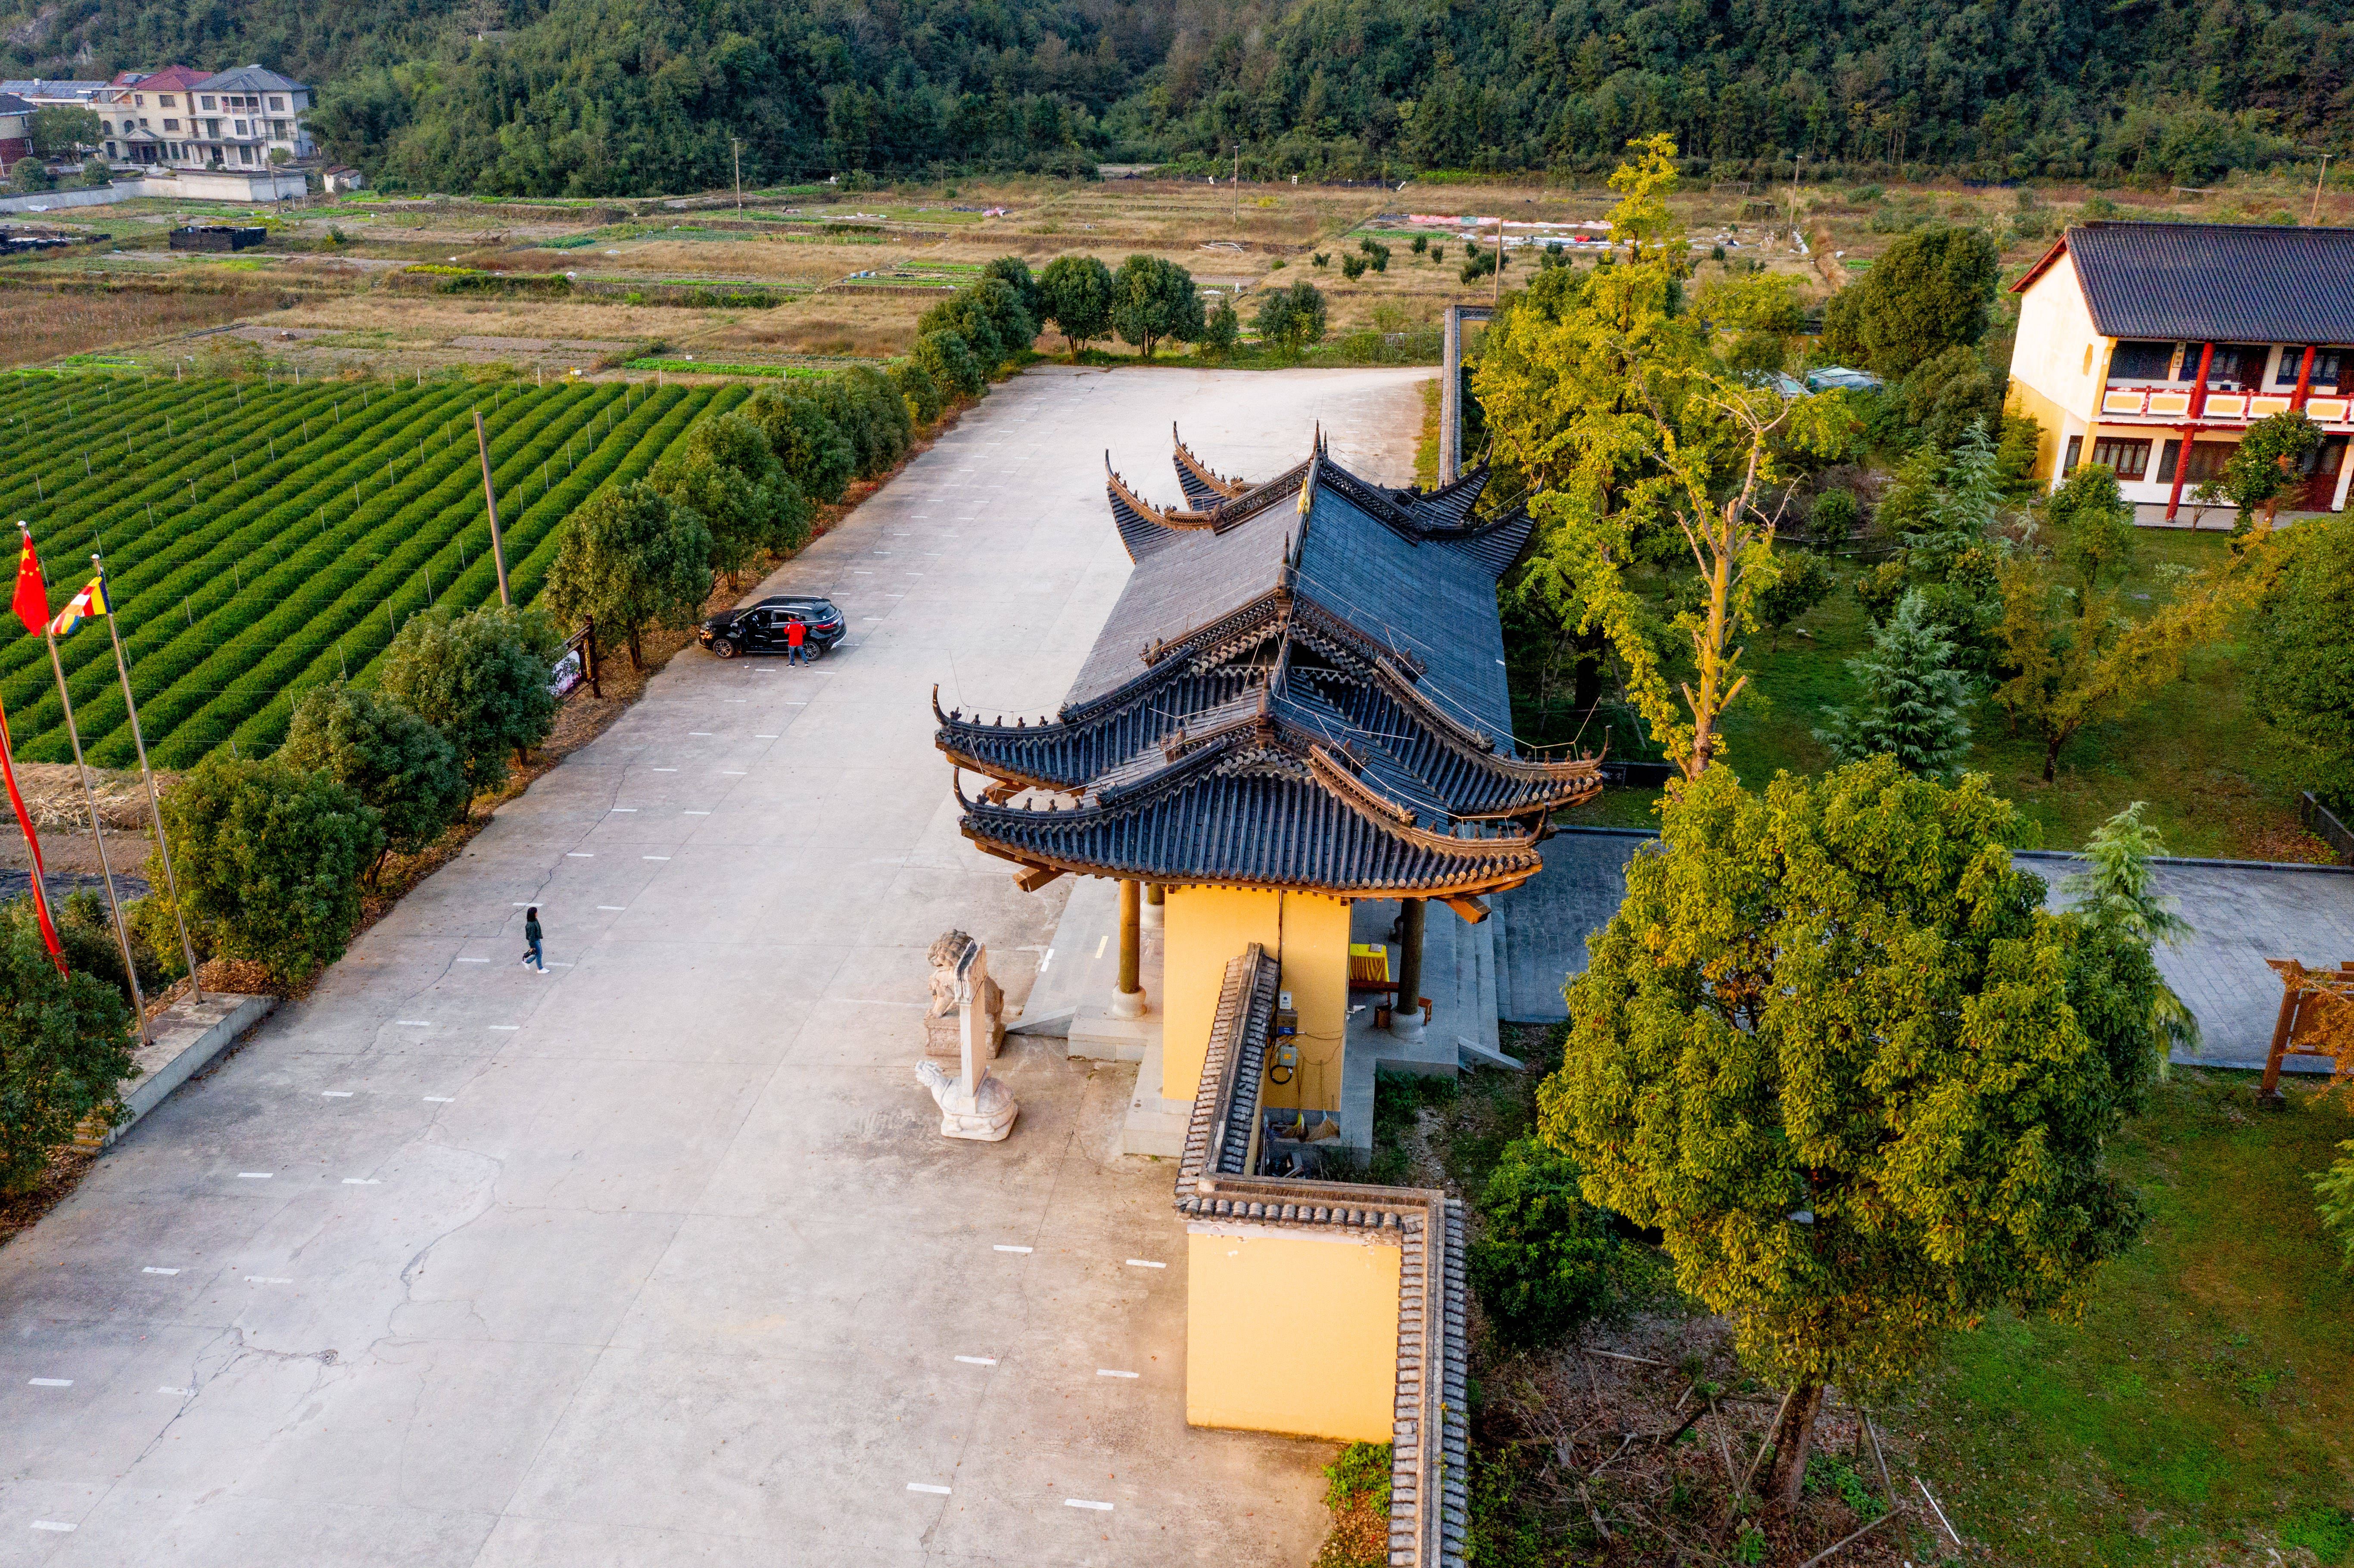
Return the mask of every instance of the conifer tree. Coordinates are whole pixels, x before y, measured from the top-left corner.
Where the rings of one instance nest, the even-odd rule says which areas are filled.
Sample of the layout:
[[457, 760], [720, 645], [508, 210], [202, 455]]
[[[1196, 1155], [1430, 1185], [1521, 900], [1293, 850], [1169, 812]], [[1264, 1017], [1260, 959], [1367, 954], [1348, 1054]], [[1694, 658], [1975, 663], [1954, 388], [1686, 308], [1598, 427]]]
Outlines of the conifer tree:
[[1968, 694], [1961, 674], [1952, 668], [1954, 647], [1942, 628], [1929, 623], [1920, 589], [1908, 590], [1887, 622], [1876, 631], [1871, 652], [1847, 662], [1864, 688], [1861, 703], [1830, 712], [1830, 727], [1814, 734], [1843, 763], [1882, 754], [1892, 755], [1909, 773], [1947, 782], [1957, 777], [1968, 754], [1970, 729], [1966, 712]]

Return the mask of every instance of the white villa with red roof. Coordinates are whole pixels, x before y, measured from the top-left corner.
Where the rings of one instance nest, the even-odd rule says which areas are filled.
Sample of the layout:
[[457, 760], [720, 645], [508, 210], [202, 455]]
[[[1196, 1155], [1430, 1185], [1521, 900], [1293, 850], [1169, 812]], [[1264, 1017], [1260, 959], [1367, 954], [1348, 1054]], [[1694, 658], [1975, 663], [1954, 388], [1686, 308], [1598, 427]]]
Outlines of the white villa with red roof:
[[2147, 520], [2178, 518], [2187, 493], [2217, 475], [2248, 423], [2298, 408], [2321, 426], [2325, 437], [2306, 464], [2307, 486], [2299, 509], [2335, 511], [2344, 506], [2354, 467], [2345, 461], [2354, 411], [2354, 228], [2098, 221], [2072, 228], [2011, 290], [2021, 301], [2007, 407], [2036, 418], [2045, 431], [2035, 473], [2049, 487], [2086, 461], [2107, 464]]

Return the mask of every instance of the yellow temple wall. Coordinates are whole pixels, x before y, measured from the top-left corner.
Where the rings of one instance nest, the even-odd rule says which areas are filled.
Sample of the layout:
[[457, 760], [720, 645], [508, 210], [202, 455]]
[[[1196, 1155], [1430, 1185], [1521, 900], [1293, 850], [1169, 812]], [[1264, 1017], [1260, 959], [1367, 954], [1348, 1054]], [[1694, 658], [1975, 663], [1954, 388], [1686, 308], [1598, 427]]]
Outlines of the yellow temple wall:
[[1280, 989], [1290, 991], [1299, 1018], [1299, 1067], [1289, 1085], [1267, 1084], [1261, 1102], [1267, 1106], [1338, 1110], [1341, 1084], [1341, 1057], [1346, 1022], [1350, 906], [1347, 900], [1323, 895], [1225, 887], [1172, 887], [1166, 897], [1163, 937], [1162, 1096], [1190, 1101], [1197, 1091], [1227, 962], [1255, 941], [1280, 959]]
[[1225, 1234], [1196, 1228], [1188, 1236], [1187, 1419], [1190, 1425], [1299, 1435], [1342, 1441], [1389, 1442], [1394, 1434], [1401, 1250], [1358, 1239], [1244, 1230]]

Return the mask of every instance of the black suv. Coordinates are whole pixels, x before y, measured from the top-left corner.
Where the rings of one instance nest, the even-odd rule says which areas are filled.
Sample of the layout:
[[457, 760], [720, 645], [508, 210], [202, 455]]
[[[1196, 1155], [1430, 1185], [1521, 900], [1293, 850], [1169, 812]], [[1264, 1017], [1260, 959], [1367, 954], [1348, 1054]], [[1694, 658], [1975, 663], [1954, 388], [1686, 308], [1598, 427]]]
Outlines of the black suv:
[[846, 620], [834, 605], [824, 598], [787, 596], [766, 599], [751, 606], [709, 618], [698, 630], [698, 641], [723, 660], [748, 652], [789, 652], [789, 628], [796, 621], [805, 624], [804, 649], [811, 658], [822, 657], [846, 634]]

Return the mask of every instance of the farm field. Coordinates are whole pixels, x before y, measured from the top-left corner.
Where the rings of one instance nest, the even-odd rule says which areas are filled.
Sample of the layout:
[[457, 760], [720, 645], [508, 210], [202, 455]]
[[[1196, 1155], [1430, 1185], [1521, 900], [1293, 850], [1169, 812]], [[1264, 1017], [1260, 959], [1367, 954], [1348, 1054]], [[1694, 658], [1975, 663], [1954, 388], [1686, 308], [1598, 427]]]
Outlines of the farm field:
[[[266, 755], [282, 737], [300, 693], [342, 673], [362, 681], [406, 618], [433, 605], [472, 609], [497, 597], [472, 413], [485, 419], [514, 599], [526, 605], [536, 596], [557, 547], [557, 524], [600, 486], [642, 477], [697, 416], [742, 402], [748, 389], [578, 383], [543, 389], [446, 381], [405, 387], [347, 381], [275, 384], [91, 376], [63, 383], [21, 376], [0, 383], [0, 503], [31, 524], [57, 608], [87, 581], [90, 552], [102, 547], [151, 755], [160, 768], [185, 768], [217, 747]], [[85, 747], [94, 763], [118, 768], [136, 761], [106, 631], [94, 624], [59, 644]], [[71, 758], [43, 641], [20, 632], [0, 642], [0, 687], [20, 757], [36, 762]]]

